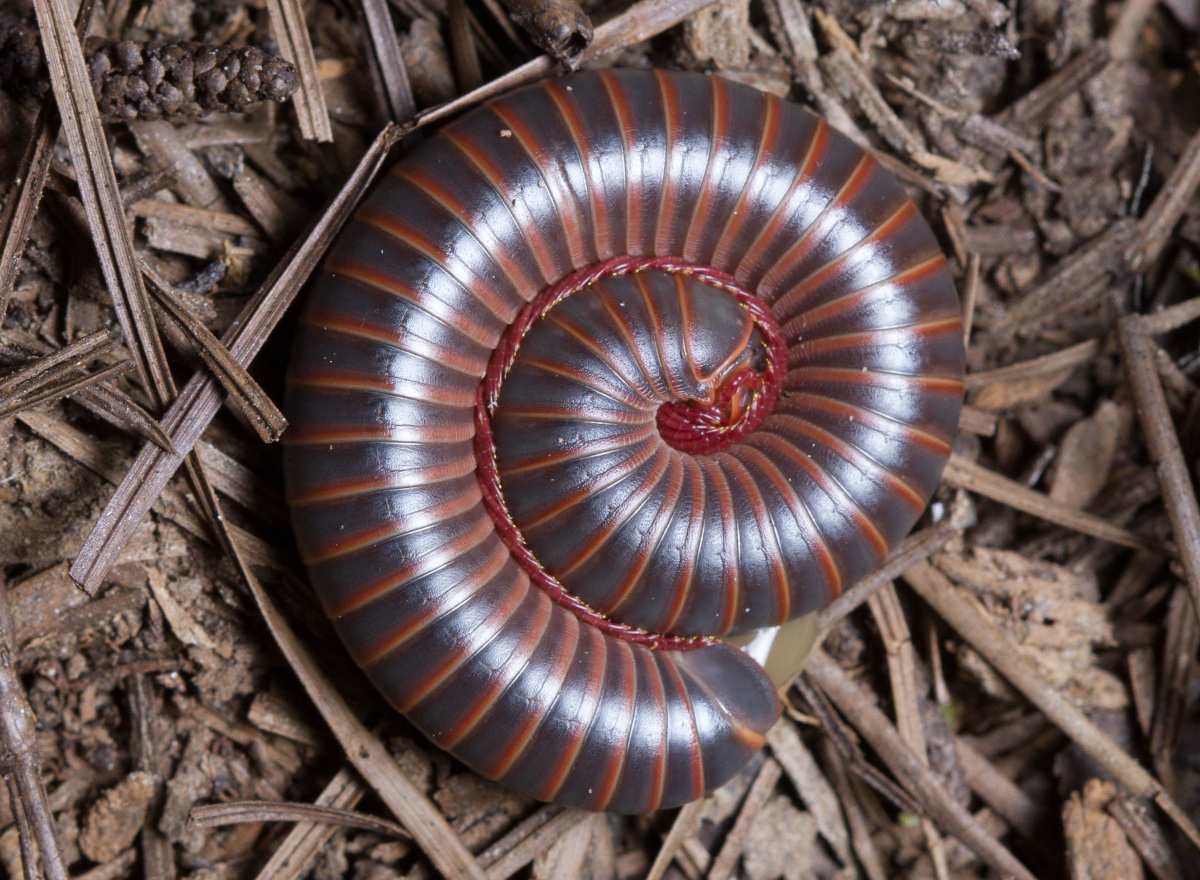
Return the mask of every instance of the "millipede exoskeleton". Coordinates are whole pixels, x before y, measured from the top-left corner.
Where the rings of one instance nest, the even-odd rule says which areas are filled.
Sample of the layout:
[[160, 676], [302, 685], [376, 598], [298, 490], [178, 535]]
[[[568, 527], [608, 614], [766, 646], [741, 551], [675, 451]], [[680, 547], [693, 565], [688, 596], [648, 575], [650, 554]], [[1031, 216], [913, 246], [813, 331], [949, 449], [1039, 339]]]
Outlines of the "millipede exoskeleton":
[[711, 75], [621, 70], [581, 73], [543, 82], [491, 101], [431, 136], [387, 173], [340, 236], [307, 300], [289, 371], [286, 482], [297, 540], [315, 589], [348, 649], [389, 701], [430, 738], [485, 776], [545, 800], [616, 812], [642, 812], [687, 802], [724, 783], [761, 746], [780, 709], [773, 685], [749, 655], [719, 640], [813, 612], [876, 567], [918, 519], [940, 479], [961, 408], [964, 355], [959, 304], [944, 256], [913, 204], [877, 161], [803, 108]]

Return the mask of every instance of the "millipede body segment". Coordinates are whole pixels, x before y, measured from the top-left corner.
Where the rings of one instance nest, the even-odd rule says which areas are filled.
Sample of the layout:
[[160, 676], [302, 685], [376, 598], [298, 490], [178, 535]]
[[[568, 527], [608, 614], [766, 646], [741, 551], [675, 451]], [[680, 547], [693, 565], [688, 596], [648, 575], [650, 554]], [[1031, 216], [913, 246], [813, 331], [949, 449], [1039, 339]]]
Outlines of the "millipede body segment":
[[315, 589], [347, 647], [386, 697], [430, 738], [485, 776], [542, 799], [630, 814], [685, 803], [724, 783], [755, 753], [780, 710], [773, 686], [756, 662], [719, 638], [778, 624], [821, 607], [880, 563], [920, 516], [941, 477], [961, 408], [964, 354], [958, 299], [935, 237], [895, 181], [867, 154], [802, 108], [717, 77], [658, 71], [603, 71], [552, 79], [501, 97], [444, 128], [401, 161], [366, 200], [333, 248], [305, 306], [289, 372], [285, 473], [296, 537]]

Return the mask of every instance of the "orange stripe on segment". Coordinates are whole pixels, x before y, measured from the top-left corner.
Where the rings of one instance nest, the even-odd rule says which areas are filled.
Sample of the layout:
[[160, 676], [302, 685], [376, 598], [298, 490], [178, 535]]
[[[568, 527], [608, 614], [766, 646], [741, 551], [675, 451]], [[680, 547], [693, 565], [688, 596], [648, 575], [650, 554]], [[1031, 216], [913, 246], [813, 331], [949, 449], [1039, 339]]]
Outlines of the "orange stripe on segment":
[[692, 735], [675, 744], [689, 747], [688, 761], [692, 781], [687, 800], [696, 800], [703, 796], [705, 789], [703, 759], [699, 746], [699, 731], [689, 691], [674, 660], [660, 652], [656, 651], [651, 654], [659, 666], [664, 679], [669, 677], [674, 684], [681, 704], [686, 711], [691, 728]]
[[398, 298], [463, 334], [489, 351], [495, 347], [499, 335], [495, 329], [473, 321], [459, 310], [452, 308], [442, 301], [418, 290], [408, 288], [397, 277], [383, 271], [354, 262], [331, 258], [326, 265], [326, 274], [332, 278], [340, 275]]
[[301, 317], [299, 324], [312, 327], [328, 333], [356, 338], [387, 345], [425, 359], [458, 373], [478, 379], [486, 372], [488, 356], [472, 358], [465, 348], [451, 348], [433, 343], [423, 338], [408, 336], [418, 344], [406, 341], [404, 334], [397, 334], [394, 328], [357, 319], [353, 321], [346, 320], [346, 316], [338, 313], [315, 309]]
[[[509, 773], [519, 758], [529, 747], [540, 726], [548, 716], [552, 700], [540, 711], [530, 711], [525, 713], [523, 722], [511, 731], [506, 746], [495, 755], [495, 761], [482, 770], [490, 778], [499, 780]], [[567, 635], [553, 628], [549, 632], [558, 651], [550, 665], [552, 671], [542, 689], [543, 693], [557, 694], [564, 684], [580, 641], [582, 624], [576, 616], [568, 612], [559, 611], [554, 617], [565, 622]], [[546, 604], [552, 604], [549, 598], [545, 597]]]
[[660, 189], [662, 196], [656, 221], [654, 244], [655, 253], [660, 255], [669, 253], [670, 243], [670, 219], [675, 216], [679, 187], [671, 183], [681, 176], [681, 159], [675, 155], [675, 147], [682, 139], [682, 127], [680, 123], [683, 113], [679, 103], [679, 95], [676, 77], [657, 67], [653, 72], [658, 85], [664, 113], [663, 128], [666, 134], [666, 144], [664, 166], [664, 177]]
[[776, 239], [784, 223], [794, 215], [796, 210], [793, 201], [806, 185], [814, 179], [815, 171], [826, 152], [832, 139], [832, 129], [823, 119], [818, 117], [806, 154], [797, 171], [788, 191], [748, 248], [732, 274], [739, 283], [746, 285], [756, 271], [765, 251]]
[[[926, 503], [923, 497], [901, 477], [849, 442], [833, 434], [799, 415], [789, 412], [778, 411], [772, 415], [792, 426], [800, 433], [814, 442], [831, 450], [840, 457], [853, 462], [855, 467], [862, 471], [871, 471], [881, 480], [887, 484], [892, 494], [905, 501], [917, 517], [924, 511]], [[854, 416], [849, 414], [848, 419], [853, 420]]]
[[480, 506], [476, 522], [464, 533], [457, 538], [453, 547], [448, 548], [435, 559], [425, 558], [413, 561], [407, 565], [388, 570], [384, 575], [361, 586], [351, 599], [332, 607], [329, 611], [330, 618], [335, 619], [350, 613], [405, 585], [410, 581], [439, 567], [452, 557], [456, 558], [482, 544], [495, 530], [494, 524]]
[[627, 97], [623, 92], [610, 71], [602, 70], [597, 72], [615, 115], [623, 146], [622, 155], [625, 160], [625, 232], [624, 253], [633, 254], [638, 252], [635, 243], [641, 240], [641, 199], [643, 194], [640, 186], [633, 185], [627, 158], [633, 149], [630, 136], [635, 132], [629, 113]]
[[710, 153], [696, 203], [691, 216], [685, 238], [682, 257], [692, 263], [699, 259], [697, 233], [703, 233], [704, 224], [697, 222], [702, 219], [707, 220], [711, 214], [714, 195], [711, 183], [711, 174], [718, 150], [723, 141], [722, 134], [728, 127], [728, 120], [726, 116], [730, 104], [726, 82], [720, 77], [708, 77], [712, 102], [712, 129], [709, 140]]
[[[846, 503], [839, 506], [844, 514], [853, 519], [860, 532], [865, 535], [868, 541], [874, 548], [878, 557], [877, 562], [882, 562], [890, 551], [887, 542], [875, 524], [845, 488], [816, 461], [796, 448], [792, 447], [787, 456], [822, 488], [828, 496], [835, 499], [840, 497]], [[774, 431], [780, 431], [775, 422], [783, 417], [775, 412], [764, 424]]]
[[[669, 466], [671, 455], [664, 449], [654, 458], [651, 470], [619, 507], [607, 509], [605, 522], [595, 530], [572, 558], [565, 559], [554, 573], [560, 579], [568, 576], [594, 555], [594, 553], [616, 533], [634, 511], [641, 506], [652, 492], [654, 487], [662, 478]], [[601, 614], [608, 614], [606, 610], [601, 609]], [[631, 479], [635, 472], [630, 472]]]
[[[708, 481], [713, 487], [715, 500], [720, 509], [718, 519], [724, 528], [723, 543], [728, 555], [732, 555], [732, 548], [737, 548], [738, 540], [736, 518], [731, 491], [725, 473], [711, 457], [703, 457], [698, 460], [702, 469], [708, 477]], [[723, 635], [729, 631], [735, 619], [740, 602], [739, 578], [736, 564], [726, 564], [721, 571], [724, 579], [723, 592], [725, 599], [722, 616], [713, 623], [712, 629], [713, 635]]]
[[731, 477], [737, 480], [743, 490], [750, 499], [752, 512], [764, 544], [769, 541], [774, 544], [774, 552], [769, 552], [765, 546], [763, 550], [773, 574], [773, 587], [776, 597], [776, 613], [774, 620], [781, 622], [789, 619], [790, 615], [791, 596], [789, 586], [789, 578], [782, 561], [784, 554], [765, 499], [746, 465], [735, 456], [730, 456], [719, 459], [723, 466], [727, 465]]
[[[377, 427], [349, 426], [340, 427], [334, 426], [308, 429], [295, 425], [289, 430], [288, 447], [324, 445], [346, 445], [370, 442], [390, 441], [411, 443], [416, 442], [427, 444], [447, 444], [467, 440], [474, 436], [472, 424], [465, 422], [461, 426], [449, 425], [439, 429], [432, 429], [427, 426], [397, 426], [393, 425]], [[401, 438], [401, 433], [412, 433], [412, 437], [408, 439]]]
[[[504, 468], [499, 475], [506, 478], [562, 465], [573, 460], [591, 457], [635, 446], [652, 440], [656, 433], [653, 424], [638, 425], [637, 430], [621, 435], [591, 442], [585, 447], [559, 450], [551, 454], [539, 452], [532, 457], [523, 459], [516, 457], [507, 460]], [[505, 414], [509, 415], [506, 407]]]
[[898, 382], [911, 386], [925, 393], [956, 397], [961, 397], [965, 384], [963, 379], [930, 375], [908, 375], [874, 370], [819, 366], [801, 366], [789, 370], [784, 377], [789, 394], [805, 390], [805, 383], [852, 384], [884, 389], [890, 389]]
[[554, 408], [547, 406], [520, 406], [506, 402], [502, 414], [505, 419], [525, 419], [537, 421], [555, 421], [567, 418], [575, 422], [593, 424], [627, 426], [639, 426], [654, 425], [654, 416], [643, 411], [632, 413], [625, 417], [611, 417], [601, 418], [594, 415], [582, 419], [577, 412], [558, 407]]
[[[396, 175], [409, 183], [436, 203], [457, 220], [466, 232], [479, 243], [481, 249], [494, 257], [493, 261], [512, 285], [527, 301], [542, 287], [541, 281], [526, 274], [518, 262], [504, 259], [496, 255], [502, 255], [506, 249], [506, 243], [497, 236], [489, 236], [487, 242], [479, 241], [478, 234], [489, 230], [485, 224], [476, 224], [471, 207], [465, 203], [454, 186], [447, 181], [436, 178], [428, 170], [417, 164], [407, 165], [402, 164], [396, 167]], [[520, 277], [513, 277], [514, 270]]]
[[586, 500], [588, 496], [602, 491], [627, 478], [653, 456], [661, 452], [662, 441], [649, 440], [638, 450], [632, 453], [622, 462], [609, 468], [605, 475], [605, 482], [594, 481], [559, 502], [529, 521], [522, 524], [522, 531], [530, 532], [559, 516], [566, 511]]
[[907, 199], [896, 211], [866, 236], [785, 292], [775, 300], [773, 312], [781, 323], [787, 320], [789, 315], [802, 304], [805, 298], [828, 283], [852, 259], [863, 250], [886, 241], [905, 225], [915, 219], [920, 220], [915, 204]]
[[878, 164], [871, 154], [865, 152], [840, 190], [822, 210], [814, 221], [788, 249], [780, 259], [764, 276], [758, 287], [758, 294], [769, 303], [774, 303], [777, 286], [793, 267], [814, 250], [823, 240], [823, 235], [841, 219], [842, 210], [858, 196], [866, 186]]
[[570, 364], [533, 355], [524, 354], [520, 361], [522, 366], [564, 379], [585, 387], [595, 393], [631, 409], [647, 412], [651, 409], [646, 403], [622, 382], [620, 386], [608, 381], [608, 377], [583, 370]]
[[471, 271], [471, 278], [461, 278], [448, 265], [454, 255], [439, 243], [412, 226], [387, 212], [364, 207], [359, 209], [356, 219], [386, 234], [416, 251], [436, 265], [458, 284], [463, 290], [476, 299], [493, 315], [507, 326], [514, 320], [521, 307], [518, 303], [509, 302], [500, 292], [490, 287], [483, 276]]
[[798, 366], [811, 357], [853, 349], [862, 349], [883, 344], [888, 338], [902, 335], [908, 339], [928, 340], [941, 336], [962, 336], [962, 318], [958, 314], [902, 326], [826, 336], [798, 343], [789, 348], [788, 367]]
[[688, 521], [687, 541], [680, 576], [672, 587], [674, 600], [668, 605], [666, 617], [658, 630], [664, 632], [670, 632], [677, 622], [690, 595], [692, 582], [703, 539], [705, 500], [705, 484], [700, 467], [694, 456], [683, 456], [681, 459], [684, 464], [686, 477], [692, 491], [692, 503]]
[[547, 631], [552, 615], [553, 604], [548, 601], [539, 601], [537, 609], [537, 614], [521, 642], [503, 664], [508, 676], [496, 681], [488, 688], [475, 695], [467, 695], [472, 702], [461, 707], [457, 720], [449, 729], [433, 737], [440, 747], [451, 751], [466, 737], [470, 735], [485, 716], [496, 704], [524, 671], [530, 659], [538, 649]]
[[402, 383], [390, 381], [378, 374], [369, 374], [358, 371], [332, 369], [302, 368], [287, 374], [287, 382], [292, 386], [343, 391], [374, 392], [446, 407], [468, 407], [474, 404], [476, 393], [473, 388], [456, 390], [441, 383], [418, 382], [408, 378]]
[[467, 662], [501, 633], [521, 605], [530, 588], [527, 580], [523, 589], [520, 585], [524, 579], [519, 579], [511, 588], [508, 596], [495, 614], [488, 619], [488, 624], [494, 628], [482, 644], [474, 645], [465, 641], [458, 642], [453, 650], [446, 652], [441, 661], [423, 680], [414, 682], [415, 686], [400, 699], [393, 699], [393, 704], [398, 711], [407, 714], [415, 709], [443, 685]]
[[592, 261], [582, 239], [583, 220], [568, 181], [559, 173], [555, 173], [563, 157], [548, 152], [541, 145], [537, 134], [520, 114], [513, 112], [502, 102], [496, 102], [489, 105], [491, 110], [513, 134], [543, 181], [560, 223], [567, 246], [572, 268], [585, 266]]
[[415, 468], [404, 472], [408, 478], [402, 485], [388, 482], [396, 474], [383, 474], [367, 479], [348, 480], [324, 482], [315, 488], [300, 492], [294, 490], [288, 494], [287, 502], [290, 508], [312, 504], [325, 503], [359, 495], [420, 485], [431, 485], [464, 476], [474, 471], [475, 465], [473, 456], [465, 455], [452, 460], [451, 464], [427, 468]]
[[464, 575], [456, 586], [446, 591], [441, 596], [443, 603], [431, 602], [422, 607], [420, 612], [396, 623], [389, 632], [387, 638], [374, 645], [369, 652], [359, 655], [357, 661], [362, 669], [368, 669], [399, 649], [417, 634], [442, 617], [460, 608], [502, 571], [511, 557], [507, 547], [497, 539], [490, 554], [478, 568]]
[[[668, 711], [665, 688], [658, 665], [655, 661], [653, 651], [639, 651], [635, 656], [642, 674], [640, 676], [647, 686], [641, 689], [642, 697], [638, 702], [638, 708], [646, 705], [646, 690], [652, 693], [653, 704], [660, 712], [662, 734], [661, 745], [655, 752], [655, 766], [651, 771], [648, 799], [644, 806], [644, 812], [652, 812], [658, 809], [662, 802], [665, 789], [669, 736]], [[633, 723], [637, 724], [639, 719], [635, 716]]]
[[[661, 378], [646, 361], [642, 351], [637, 341], [637, 335], [628, 318], [613, 301], [612, 295], [606, 290], [600, 300], [603, 307], [612, 320], [626, 347], [633, 356], [647, 385], [657, 397], [658, 402], [664, 402], [669, 399], [669, 389], [660, 385], [658, 380]], [[640, 276], [635, 276], [639, 286], [643, 283]]]
[[[592, 702], [592, 714], [587, 724], [577, 728], [578, 732], [563, 753], [556, 767], [550, 770], [543, 790], [533, 795], [539, 800], [551, 802], [561, 789], [574, 766], [599, 713], [601, 702], [600, 697], [607, 687], [607, 653], [611, 646], [619, 644], [619, 640], [603, 638], [597, 630], [589, 627], [581, 632], [581, 647], [585, 637], [592, 643], [591, 650], [583, 650], [583, 656], [593, 659], [593, 667], [587, 690]], [[552, 715], [556, 707], [552, 706], [545, 716]], [[575, 657], [579, 657], [581, 652], [577, 649]]]
[[[646, 542], [646, 551], [642, 553], [633, 571], [630, 572], [623, 586], [604, 608], [598, 609], [603, 615], [616, 616], [617, 611], [644, 574], [669, 528], [682, 493], [684, 467], [681, 456], [668, 454], [664, 457], [668, 459], [669, 473], [666, 494], [658, 509], [648, 532], [654, 537]], [[581, 558], [559, 576], [564, 578], [581, 563]], [[587, 558], [595, 552], [594, 548], [588, 551]], [[647, 491], [647, 496], [654, 491], [654, 487]]]
[[882, 413], [812, 391], [798, 391], [793, 393], [775, 409], [777, 414], [790, 414], [792, 406], [802, 405], [852, 421], [860, 421], [886, 433], [903, 432], [907, 435], [907, 442], [942, 457], [948, 457], [951, 452], [951, 444], [949, 440], [937, 436], [916, 426], [906, 423]]
[[786, 437], [769, 432], [769, 418], [760, 429], [749, 437], [738, 454], [749, 456], [755, 454], [763, 473], [781, 493], [798, 524], [807, 522], [813, 542], [814, 555], [831, 585], [832, 598], [840, 594], [843, 587], [843, 577], [835, 555], [811, 510], [776, 462], [753, 444], [762, 444], [791, 461], [799, 454]]
[[657, 409], [659, 402], [654, 395], [653, 389], [643, 375], [641, 383], [636, 378], [626, 375], [608, 353], [591, 338], [585, 330], [565, 319], [561, 314], [551, 311], [545, 319], [561, 328], [586, 348], [601, 361], [644, 402], [647, 407]]
[[716, 243], [711, 260], [712, 265], [723, 270], [728, 269], [731, 258], [729, 251], [745, 223], [748, 212], [746, 204], [767, 156], [772, 154], [776, 147], [782, 128], [781, 100], [769, 95], [764, 104], [764, 116], [755, 158], [734, 206]]
[[540, 228], [531, 215], [523, 217], [515, 210], [519, 200], [503, 185], [503, 170], [491, 157], [463, 132], [452, 127], [443, 128], [440, 133], [481, 173], [508, 209], [527, 244], [543, 277], [541, 288], [550, 284], [557, 278], [556, 262], [552, 249], [541, 234]]
[[624, 640], [614, 639], [611, 644], [626, 667], [626, 680], [628, 684], [624, 694], [629, 726], [625, 747], [616, 750], [604, 777], [606, 784], [594, 796], [593, 805], [596, 811], [603, 812], [608, 806], [616, 792], [621, 779], [628, 754], [628, 737], [632, 732], [636, 717], [638, 682], [638, 666], [635, 659], [633, 646]]
[[600, 263], [618, 254], [610, 236], [608, 206], [602, 197], [603, 185], [597, 187], [592, 175], [593, 149], [586, 133], [586, 126], [578, 105], [559, 80], [548, 80], [543, 87], [553, 101], [570, 134], [585, 169], [585, 179], [589, 190], [588, 204], [592, 217], [595, 250]]
[[947, 264], [944, 254], [938, 252], [932, 256], [888, 278], [875, 282], [836, 298], [813, 306], [781, 325], [785, 338], [794, 339], [808, 329], [835, 318], [856, 307], [873, 294], [885, 288], [901, 289], [926, 283], [944, 270]]
[[319, 563], [346, 556], [416, 530], [410, 524], [414, 516], [421, 519], [420, 529], [432, 527], [467, 512], [483, 498], [477, 483], [473, 487], [437, 504], [415, 511], [406, 511], [405, 523], [390, 518], [376, 521], [374, 525], [340, 534], [334, 539], [314, 547], [300, 547], [302, 560], [306, 565]]

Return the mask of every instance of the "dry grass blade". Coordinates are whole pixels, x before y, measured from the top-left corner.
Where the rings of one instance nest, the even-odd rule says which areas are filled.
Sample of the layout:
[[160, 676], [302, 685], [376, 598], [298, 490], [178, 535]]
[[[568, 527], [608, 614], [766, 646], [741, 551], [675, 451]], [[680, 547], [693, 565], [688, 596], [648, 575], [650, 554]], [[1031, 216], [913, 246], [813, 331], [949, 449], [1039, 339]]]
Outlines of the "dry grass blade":
[[811, 656], [806, 674], [851, 721], [880, 758], [914, 796], [932, 819], [946, 832], [958, 838], [983, 860], [1003, 875], [1028, 880], [1035, 880], [1034, 876], [1004, 847], [981, 827], [966, 809], [961, 806], [939, 780], [904, 743], [899, 734], [877, 706], [874, 697], [857, 684], [823, 651], [818, 649]]
[[404, 61], [401, 55], [394, 26], [385, 0], [360, 0], [367, 32], [370, 38], [374, 61], [380, 77], [387, 103], [387, 109], [392, 122], [402, 124], [409, 122], [416, 114], [416, 106]]
[[341, 695], [277, 609], [248, 566], [232, 536], [227, 532], [225, 536], [234, 562], [251, 592], [257, 606], [282, 653], [344, 750], [349, 760], [404, 825], [441, 874], [449, 880], [485, 880], [483, 870], [436, 807], [409, 781], [381, 741], [355, 717]]
[[955, 453], [950, 459], [943, 477], [947, 483], [979, 494], [1023, 512], [1092, 537], [1133, 548], [1166, 552], [1160, 543], [1109, 523], [1100, 517], [1054, 500], [1047, 496], [979, 465]]
[[170, 399], [169, 372], [136, 260], [117, 185], [115, 173], [79, 41], [64, 0], [34, 0], [52, 85], [78, 179], [79, 189], [105, 280], [137, 370], [158, 406], [165, 408]]
[[1162, 787], [1160, 783], [1076, 708], [1065, 699], [1060, 691], [1046, 682], [1026, 656], [983, 612], [942, 574], [923, 562], [910, 568], [903, 578], [954, 630], [1048, 718], [1136, 796], [1155, 799], [1195, 846], [1200, 847], [1200, 833], [1180, 807]]
[[[156, 447], [144, 446], [97, 521], [70, 569], [71, 577], [87, 591], [98, 588], [108, 571], [156, 499], [207, 426], [221, 405], [222, 396], [216, 380], [206, 371], [193, 376], [161, 421], [179, 452], [173, 454]], [[381, 132], [345, 185], [301, 239], [289, 250], [222, 339], [236, 362], [244, 366], [252, 360], [295, 297], [358, 202], [392, 146], [404, 132], [390, 125]]]
[[200, 828], [213, 828], [233, 824], [271, 822], [298, 822], [321, 823], [363, 830], [389, 837], [406, 838], [412, 837], [401, 825], [363, 813], [333, 807], [308, 804], [270, 801], [243, 801], [231, 803], [206, 805], [194, 807], [189, 811], [189, 822]]
[[[591, 61], [657, 35], [719, 1], [717, 0], [640, 0], [623, 12], [596, 28], [592, 42], [579, 58], [578, 63]], [[556, 62], [546, 54], [535, 59], [441, 106], [418, 114], [417, 125], [426, 125], [451, 116], [501, 93], [554, 73]]]
[[325, 142], [333, 141], [332, 129], [317, 70], [316, 61], [303, 10], [299, 0], [267, 0], [267, 8], [274, 36], [280, 46], [280, 55], [295, 65], [299, 78], [299, 86], [293, 98], [301, 132], [304, 139]]
[[1175, 431], [1156, 363], [1156, 349], [1140, 315], [1128, 315], [1120, 321], [1118, 333], [1124, 357], [1125, 369], [1143, 433], [1161, 488], [1176, 545], [1194, 608], [1200, 615], [1200, 508], [1184, 454]]
[[156, 301], [163, 309], [186, 333], [196, 346], [200, 356], [246, 417], [264, 442], [276, 442], [287, 427], [287, 422], [282, 413], [245, 369], [233, 359], [225, 347], [183, 303], [170, 284], [147, 265], [143, 264], [143, 272]]

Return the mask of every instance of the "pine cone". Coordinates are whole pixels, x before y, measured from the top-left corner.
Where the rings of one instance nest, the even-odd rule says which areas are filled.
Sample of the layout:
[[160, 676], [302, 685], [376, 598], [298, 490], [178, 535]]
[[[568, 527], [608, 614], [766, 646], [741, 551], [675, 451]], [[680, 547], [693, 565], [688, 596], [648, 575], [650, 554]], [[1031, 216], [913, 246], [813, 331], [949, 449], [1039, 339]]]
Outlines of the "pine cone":
[[[239, 112], [263, 100], [284, 101], [293, 94], [299, 82], [294, 66], [282, 58], [256, 47], [233, 48], [187, 41], [138, 43], [90, 37], [85, 41], [84, 51], [100, 113], [108, 121], [143, 119], [187, 120], [209, 111]], [[18, 18], [0, 11], [0, 84], [16, 97], [40, 99], [50, 87], [37, 30]]]
[[237, 49], [186, 42], [140, 44], [89, 38], [86, 51], [93, 87], [101, 114], [109, 119], [189, 119], [208, 111], [239, 112], [262, 100], [282, 101], [290, 97], [297, 87], [297, 76], [294, 67], [279, 56], [269, 54], [254, 46]]

